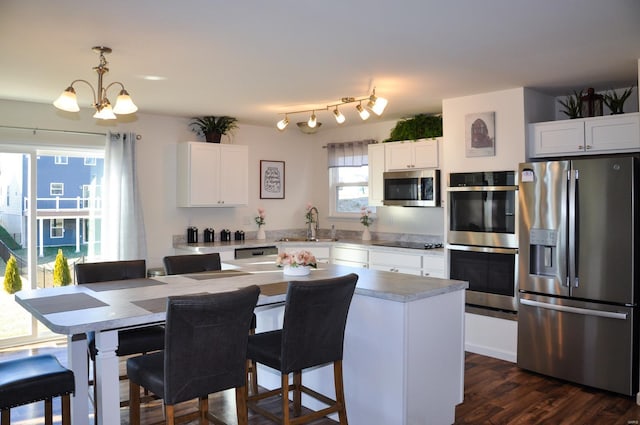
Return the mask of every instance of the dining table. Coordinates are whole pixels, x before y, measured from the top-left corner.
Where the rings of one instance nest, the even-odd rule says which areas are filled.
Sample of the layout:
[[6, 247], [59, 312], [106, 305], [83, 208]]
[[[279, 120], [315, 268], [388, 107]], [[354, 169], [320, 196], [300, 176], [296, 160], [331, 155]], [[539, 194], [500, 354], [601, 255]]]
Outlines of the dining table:
[[[375, 271], [330, 264], [320, 264], [306, 276], [288, 276], [270, 260], [264, 261], [249, 259], [225, 262], [221, 271], [174, 275], [48, 288], [22, 290], [15, 294], [15, 300], [49, 329], [67, 337], [68, 365], [74, 372], [76, 389], [72, 402], [72, 424], [89, 424], [89, 395], [87, 345], [86, 333], [95, 331], [95, 342], [98, 352], [95, 363], [96, 370], [97, 404], [95, 423], [99, 425], [114, 425], [120, 422], [119, 360], [116, 354], [119, 330], [165, 323], [167, 298], [175, 296], [225, 292], [256, 284], [261, 291], [256, 308], [267, 308], [284, 304], [289, 281], [322, 279], [341, 276], [355, 271], [360, 277], [355, 293], [403, 303], [412, 300], [460, 291], [464, 294], [466, 282], [443, 279], [410, 277], [396, 273]], [[464, 352], [456, 341], [456, 351]]]

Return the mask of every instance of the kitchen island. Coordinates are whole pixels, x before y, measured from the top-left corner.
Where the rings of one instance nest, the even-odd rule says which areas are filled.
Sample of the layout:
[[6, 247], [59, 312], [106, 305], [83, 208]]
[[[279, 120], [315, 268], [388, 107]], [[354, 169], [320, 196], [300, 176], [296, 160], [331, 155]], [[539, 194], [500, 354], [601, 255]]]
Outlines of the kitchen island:
[[[307, 277], [297, 277], [298, 281], [332, 277], [354, 272], [360, 276], [349, 315], [345, 338], [344, 374], [348, 416], [351, 424], [449, 424], [454, 422], [455, 405], [462, 402], [464, 361], [463, 339], [464, 317], [464, 282], [322, 264]], [[69, 363], [76, 375], [76, 392], [73, 402], [73, 424], [88, 424], [86, 372], [86, 340], [74, 336], [90, 331], [96, 331], [98, 383], [99, 424], [118, 424], [120, 419], [112, 413], [118, 410], [119, 399], [118, 392], [117, 329], [165, 321], [166, 296], [218, 292], [256, 284], [261, 287], [258, 331], [278, 326], [279, 305], [285, 297], [287, 277], [270, 261], [258, 262], [254, 261], [236, 261], [226, 267], [234, 269], [195, 275], [179, 275], [105, 283], [97, 287], [85, 285], [19, 291], [15, 300], [54, 332], [69, 335]], [[307, 385], [332, 394], [332, 386], [321, 367], [306, 373], [304, 378]], [[260, 385], [272, 387], [271, 379], [278, 376], [264, 368], [259, 374]]]

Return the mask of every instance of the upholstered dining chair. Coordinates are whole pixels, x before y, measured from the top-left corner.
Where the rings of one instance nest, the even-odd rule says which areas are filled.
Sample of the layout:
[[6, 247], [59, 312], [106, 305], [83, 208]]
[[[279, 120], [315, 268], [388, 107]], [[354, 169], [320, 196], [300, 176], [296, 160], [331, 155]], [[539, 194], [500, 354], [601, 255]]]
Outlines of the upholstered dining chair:
[[246, 352], [251, 315], [256, 305], [260, 290], [256, 285], [237, 290], [212, 294], [169, 297], [167, 304], [165, 347], [163, 351], [127, 359], [127, 372], [130, 384], [130, 425], [138, 425], [140, 421], [140, 387], [144, 387], [164, 400], [166, 424], [175, 424], [175, 404], [198, 398], [200, 403], [198, 411], [179, 418], [181, 421], [199, 418], [202, 425], [206, 419], [217, 420], [208, 410], [208, 395], [235, 387], [238, 425], [247, 425], [248, 413], [246, 403]]
[[70, 425], [70, 396], [75, 390], [74, 372], [63, 367], [55, 356], [47, 354], [38, 355], [14, 359], [0, 362], [0, 397], [1, 425], [10, 425], [11, 421], [10, 408], [45, 400], [45, 425], [53, 425], [53, 409], [52, 398], [61, 396], [62, 425]]
[[[248, 408], [278, 423], [287, 425], [305, 423], [337, 412], [341, 425], [347, 425], [347, 419], [343, 382], [342, 365], [344, 336], [348, 312], [359, 275], [353, 274], [327, 279], [308, 281], [293, 281], [289, 283], [285, 303], [283, 329], [255, 334], [249, 337], [247, 358], [279, 371], [281, 375], [281, 387], [276, 389], [248, 397]], [[302, 370], [331, 363], [333, 367], [335, 387], [335, 400], [302, 385]], [[258, 406], [257, 401], [275, 396], [282, 396], [282, 418]], [[301, 415], [301, 396], [302, 392], [326, 404], [326, 408]], [[288, 394], [293, 390], [293, 420], [290, 411]], [[289, 385], [289, 376], [293, 372], [293, 385]]]
[[[76, 263], [75, 268], [76, 280], [77, 284], [85, 284], [134, 279], [146, 277], [146, 260], [131, 260], [85, 263]], [[160, 325], [152, 325], [133, 329], [119, 330], [118, 335], [118, 348], [115, 354], [120, 357], [146, 353], [164, 349], [164, 327]], [[87, 334], [89, 356], [93, 363], [98, 352], [95, 343], [95, 334], [92, 332]], [[96, 368], [94, 363], [93, 367], [94, 401], [96, 400]], [[129, 403], [121, 401], [121, 406], [125, 406]], [[126, 379], [126, 374], [119, 379]]]
[[196, 273], [201, 272], [221, 270], [221, 262], [219, 253], [211, 253], [207, 254], [195, 254], [181, 255], [165, 256], [163, 260], [166, 273], [168, 275]]
[[[167, 275], [196, 273], [221, 270], [221, 261], [219, 253], [211, 253], [207, 254], [193, 254], [165, 256], [163, 260], [165, 271]], [[249, 361], [248, 366], [250, 379], [250, 383], [249, 387], [252, 393], [257, 393], [257, 369], [254, 362]], [[254, 335], [257, 324], [257, 318], [254, 312], [252, 319], [249, 333]]]

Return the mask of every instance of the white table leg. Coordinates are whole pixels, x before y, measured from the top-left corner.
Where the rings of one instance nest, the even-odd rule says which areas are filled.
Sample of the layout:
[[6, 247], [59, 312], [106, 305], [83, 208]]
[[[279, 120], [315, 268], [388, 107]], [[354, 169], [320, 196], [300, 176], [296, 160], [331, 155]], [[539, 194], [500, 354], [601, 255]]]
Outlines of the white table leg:
[[98, 417], [96, 420], [96, 425], [116, 425], [120, 424], [119, 366], [118, 359], [115, 352], [118, 345], [118, 330], [110, 330], [106, 331], [96, 332], [96, 346], [98, 353], [96, 357], [95, 365], [97, 373], [97, 403]]
[[75, 387], [75, 393], [71, 400], [71, 421], [73, 424], [88, 425], [89, 421], [88, 414], [88, 369], [87, 342], [86, 337], [83, 333], [82, 335], [71, 335], [67, 337], [67, 344], [68, 366], [74, 373]]

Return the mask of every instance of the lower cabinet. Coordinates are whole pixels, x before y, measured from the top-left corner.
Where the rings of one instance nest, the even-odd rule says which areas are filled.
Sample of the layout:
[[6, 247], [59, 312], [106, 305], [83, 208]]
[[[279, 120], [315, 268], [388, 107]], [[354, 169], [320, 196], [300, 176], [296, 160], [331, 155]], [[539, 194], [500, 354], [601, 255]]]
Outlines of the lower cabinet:
[[369, 253], [368, 249], [364, 247], [352, 246], [333, 246], [332, 251], [331, 262], [334, 264], [349, 266], [353, 267], [368, 268], [369, 264]]
[[423, 262], [422, 264], [423, 276], [426, 276], [438, 278], [446, 278], [444, 256], [442, 255], [423, 255]]
[[370, 252], [370, 259], [369, 268], [376, 270], [387, 271], [410, 274], [417, 275], [422, 275], [422, 255], [416, 254], [411, 254], [402, 252], [373, 249]]

